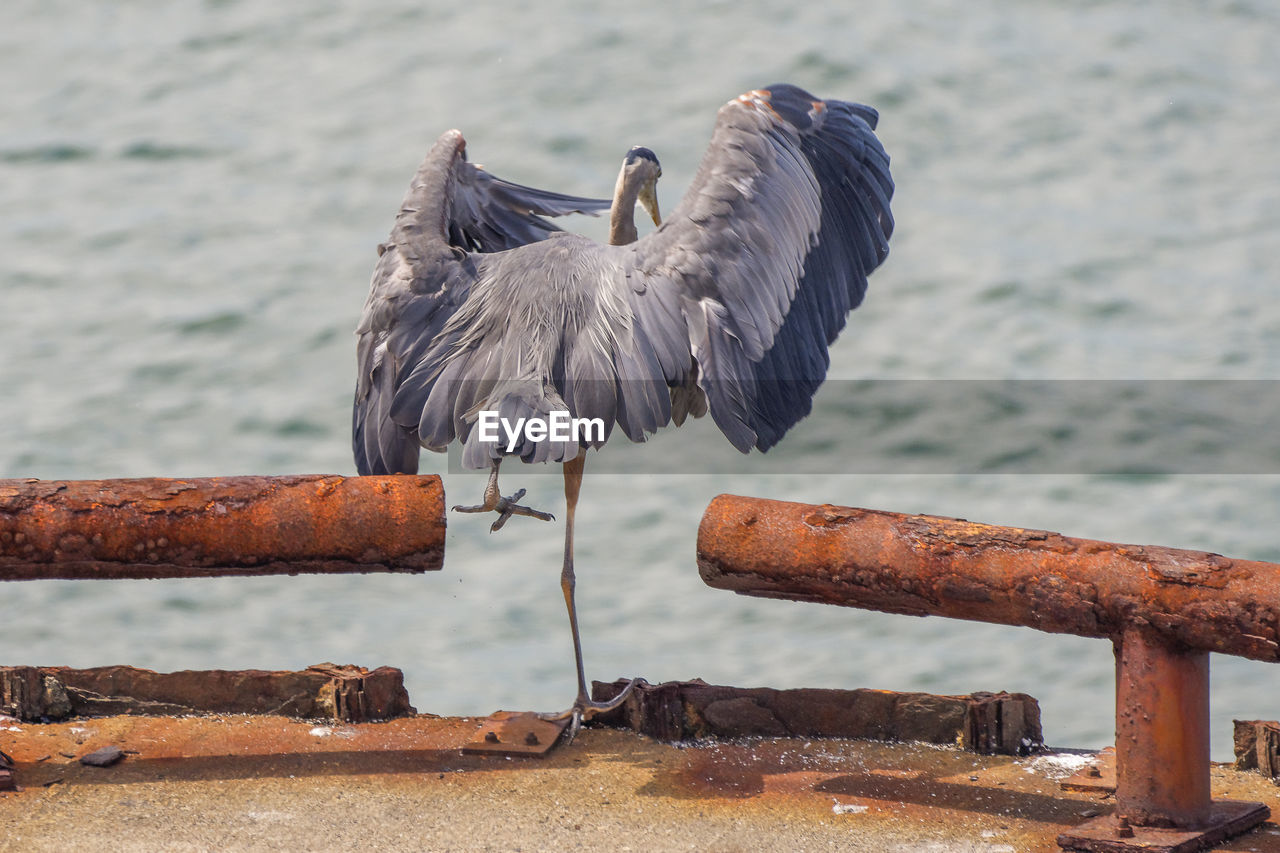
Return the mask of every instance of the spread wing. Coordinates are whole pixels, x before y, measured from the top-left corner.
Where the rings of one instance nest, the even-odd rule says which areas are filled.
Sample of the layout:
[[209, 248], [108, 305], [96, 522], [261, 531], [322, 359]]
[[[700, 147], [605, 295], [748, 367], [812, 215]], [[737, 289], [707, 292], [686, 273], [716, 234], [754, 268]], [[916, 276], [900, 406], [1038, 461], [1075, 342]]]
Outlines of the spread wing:
[[502, 251], [544, 239], [562, 230], [542, 217], [567, 215], [573, 213], [593, 215], [610, 210], [611, 199], [590, 199], [542, 190], [502, 180], [479, 167], [465, 162], [465, 152], [463, 160], [455, 162], [455, 181], [449, 234], [450, 244], [469, 251], [487, 253]]
[[[587, 200], [539, 195], [542, 206], [531, 211], [500, 201], [504, 197], [528, 200], [539, 191], [487, 182], [486, 204], [460, 201], [459, 188], [477, 177], [465, 171], [460, 134], [445, 134], [419, 170], [378, 265], [360, 331], [360, 375], [354, 415], [355, 458], [361, 471], [413, 471], [419, 444], [439, 450], [456, 439], [465, 443], [464, 464], [480, 466], [509, 452], [496, 447], [474, 448], [468, 420], [480, 409], [538, 414], [568, 408], [571, 415], [617, 423], [633, 442], [674, 420], [709, 410], [720, 429], [741, 451], [766, 450], [807, 413], [829, 366], [828, 348], [866, 292], [868, 275], [886, 258], [892, 229], [890, 161], [874, 132], [878, 114], [867, 106], [834, 100], [822, 101], [792, 85], [777, 85], [742, 95], [721, 108], [712, 138], [692, 185], [670, 217], [654, 233], [626, 246], [602, 245], [579, 237], [540, 241], [553, 227], [536, 219], [538, 211], [586, 207]], [[526, 461], [573, 458], [577, 446], [546, 447], [530, 438], [515, 451]]]
[[504, 181], [467, 162], [463, 136], [455, 129], [442, 135], [421, 163], [401, 206], [388, 241], [378, 246], [379, 257], [357, 333], [358, 376], [353, 409], [353, 449], [359, 473], [412, 473], [417, 471], [419, 444], [415, 434], [396, 424], [390, 416], [391, 403], [405, 364], [434, 338], [454, 310], [465, 300], [471, 281], [467, 254], [498, 252], [542, 240], [561, 229], [542, 217], [577, 213], [594, 214], [609, 209], [611, 201], [559, 194]]
[[874, 132], [878, 116], [869, 106], [833, 100], [821, 101], [793, 85], [776, 85], [739, 96], [720, 110], [711, 142], [689, 191], [660, 229], [624, 249], [618, 262], [625, 268], [637, 321], [652, 341], [668, 339], [677, 317], [683, 317], [686, 341], [697, 364], [698, 382], [717, 426], [739, 450], [768, 449], [811, 410], [811, 401], [829, 366], [828, 348], [866, 292], [868, 275], [886, 258], [893, 225], [890, 203], [893, 190], [888, 157]]

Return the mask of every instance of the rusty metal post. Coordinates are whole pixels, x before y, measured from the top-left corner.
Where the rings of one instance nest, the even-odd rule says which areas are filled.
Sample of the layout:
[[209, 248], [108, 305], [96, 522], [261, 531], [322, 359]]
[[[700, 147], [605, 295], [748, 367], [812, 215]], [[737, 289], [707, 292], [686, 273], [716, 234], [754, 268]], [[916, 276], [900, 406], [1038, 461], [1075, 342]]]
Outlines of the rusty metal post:
[[445, 528], [443, 488], [439, 476], [344, 477], [332, 475], [76, 481], [0, 480], [0, 580], [145, 578], [352, 572], [422, 572], [442, 568]]
[[1280, 565], [1224, 558], [1217, 554], [1071, 538], [1053, 532], [977, 524], [962, 520], [825, 505], [815, 506], [723, 495], [710, 503], [697, 536], [699, 571], [708, 585], [750, 595], [820, 602], [919, 616], [932, 615], [1038, 628], [1045, 631], [1113, 639], [1117, 655], [1117, 806], [1115, 813], [1091, 820], [1059, 836], [1060, 846], [1083, 850], [1188, 853], [1245, 831], [1267, 819], [1270, 813], [1266, 805], [1209, 798], [1208, 651], [1280, 662]]
[[1145, 627], [1133, 626], [1116, 641], [1116, 758], [1117, 762], [1116, 813], [1141, 826], [1198, 827], [1206, 823], [1211, 813], [1209, 699], [1209, 653], [1173, 648]]
[[1059, 836], [1058, 841], [1063, 848], [1090, 851], [1145, 851], [1157, 853], [1183, 853], [1203, 849], [1252, 828], [1269, 817], [1269, 808], [1261, 803], [1212, 799], [1210, 788], [1209, 653], [1172, 644], [1145, 625], [1132, 625], [1114, 640], [1116, 659], [1116, 807], [1113, 813], [1086, 821]]

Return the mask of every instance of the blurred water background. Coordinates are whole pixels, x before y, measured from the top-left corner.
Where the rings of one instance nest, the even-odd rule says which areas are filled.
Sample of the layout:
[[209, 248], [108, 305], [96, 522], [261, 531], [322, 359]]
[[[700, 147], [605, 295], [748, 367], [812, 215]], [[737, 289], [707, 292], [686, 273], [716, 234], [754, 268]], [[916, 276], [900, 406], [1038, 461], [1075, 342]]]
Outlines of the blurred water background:
[[[1280, 11], [1267, 1], [1139, 3], [947, 2], [620, 4], [558, 0], [519, 4], [158, 2], [88, 4], [11, 0], [0, 35], [5, 104], [0, 124], [0, 477], [71, 478], [353, 472], [348, 443], [354, 329], [375, 257], [418, 159], [443, 129], [461, 127], [473, 159], [511, 180], [587, 195], [609, 195], [623, 153], [647, 144], [663, 160], [662, 208], [670, 211], [693, 175], [719, 105], [743, 90], [779, 81], [877, 106], [897, 183], [892, 253], [836, 347], [817, 413], [787, 437], [799, 474], [710, 440], [707, 466], [587, 476], [578, 531], [579, 597], [589, 677], [693, 678], [745, 686], [868, 687], [950, 693], [1006, 689], [1038, 696], [1051, 744], [1097, 747], [1113, 740], [1111, 645], [1105, 642], [999, 627], [738, 597], [702, 586], [693, 560], [697, 521], [710, 498], [722, 491], [937, 514], [1096, 538], [1212, 550], [1242, 558], [1279, 560], [1280, 458], [1259, 450], [1255, 465], [1129, 471], [1058, 465], [1005, 468], [966, 452], [1016, 414], [955, 392], [921, 415], [949, 442], [949, 458], [921, 466], [929, 442], [893, 441], [894, 411], [857, 398], [863, 380], [1205, 380], [1280, 379], [1280, 175], [1274, 152], [1280, 133]], [[402, 667], [417, 708], [447, 715], [564, 707], [574, 693], [571, 651], [558, 581], [562, 528], [519, 519], [493, 537], [485, 517], [451, 517], [445, 571], [424, 577], [376, 576], [5, 584], [0, 611], [0, 659], [6, 663], [291, 669], [326, 660]], [[1280, 716], [1280, 672], [1273, 665], [1213, 657], [1214, 758], [1230, 758], [1230, 719]], [[554, 511], [560, 481], [509, 466], [503, 485]], [[484, 475], [448, 473], [447, 457], [427, 455], [423, 469], [445, 472], [449, 503], [478, 501]], [[605, 450], [658, 459], [683, 445], [681, 431], [640, 448]], [[871, 445], [878, 465], [849, 467], [839, 460]], [[570, 226], [601, 237], [604, 223], [581, 219]], [[1021, 450], [1036, 455], [1036, 433], [1021, 432]]]

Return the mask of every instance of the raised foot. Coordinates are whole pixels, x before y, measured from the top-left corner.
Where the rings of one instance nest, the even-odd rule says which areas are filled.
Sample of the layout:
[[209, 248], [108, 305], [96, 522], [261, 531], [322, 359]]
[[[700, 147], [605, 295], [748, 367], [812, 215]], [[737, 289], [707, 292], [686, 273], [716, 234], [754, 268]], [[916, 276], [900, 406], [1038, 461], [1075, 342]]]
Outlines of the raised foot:
[[599, 714], [614, 710], [623, 704], [637, 686], [647, 686], [648, 682], [639, 676], [630, 680], [619, 694], [607, 702], [598, 702], [591, 700], [584, 695], [580, 695], [571, 707], [563, 711], [542, 713], [536, 715], [541, 719], [551, 721], [570, 719], [570, 724], [568, 728], [565, 743], [570, 743], [576, 736], [583, 722], [589, 720]]
[[501, 529], [512, 515], [520, 515], [534, 518], [545, 521], [554, 521], [554, 514], [541, 511], [515, 503], [526, 494], [526, 490], [522, 488], [509, 497], [498, 495], [493, 500], [490, 493], [486, 491], [486, 501], [479, 505], [468, 506], [456, 505], [452, 507], [453, 511], [472, 513], [494, 511], [499, 513], [499, 517], [491, 526], [491, 532], [496, 532]]

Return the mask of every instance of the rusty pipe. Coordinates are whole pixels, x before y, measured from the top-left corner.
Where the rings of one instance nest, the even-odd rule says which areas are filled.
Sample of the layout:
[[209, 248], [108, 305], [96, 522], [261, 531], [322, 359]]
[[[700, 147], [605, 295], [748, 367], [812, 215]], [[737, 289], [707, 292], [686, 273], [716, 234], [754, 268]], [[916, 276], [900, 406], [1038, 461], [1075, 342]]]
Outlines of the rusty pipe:
[[1073, 538], [1046, 531], [986, 525], [955, 519], [723, 495], [712, 500], [701, 521], [697, 547], [700, 575], [708, 585], [749, 595], [815, 601], [911, 615], [937, 615], [1093, 637], [1119, 638], [1130, 625], [1144, 624], [1163, 642], [1190, 650], [1214, 651], [1267, 661], [1280, 661], [1280, 564], [1229, 559], [1216, 554], [1150, 546], [1128, 545]]
[[445, 537], [444, 490], [439, 476], [342, 477], [334, 475], [254, 476], [191, 479], [125, 479], [80, 481], [0, 480], [0, 580], [195, 577], [310, 573], [419, 572], [441, 569]]

